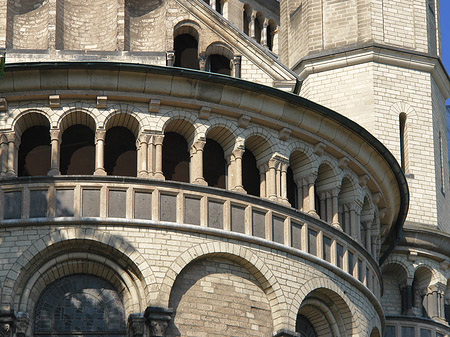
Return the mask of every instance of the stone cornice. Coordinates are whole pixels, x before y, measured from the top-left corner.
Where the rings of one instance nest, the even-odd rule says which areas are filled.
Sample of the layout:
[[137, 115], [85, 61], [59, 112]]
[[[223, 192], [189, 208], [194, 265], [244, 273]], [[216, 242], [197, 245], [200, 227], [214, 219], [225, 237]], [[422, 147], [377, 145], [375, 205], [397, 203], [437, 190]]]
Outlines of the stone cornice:
[[305, 78], [312, 74], [318, 73], [360, 64], [371, 62], [400, 67], [401, 68], [430, 73], [438, 86], [443, 96], [446, 98], [450, 96], [450, 79], [440, 59], [440, 58], [426, 54], [414, 52], [403, 49], [374, 44], [358, 46], [353, 47], [321, 54], [305, 57], [292, 68], [301, 78]]

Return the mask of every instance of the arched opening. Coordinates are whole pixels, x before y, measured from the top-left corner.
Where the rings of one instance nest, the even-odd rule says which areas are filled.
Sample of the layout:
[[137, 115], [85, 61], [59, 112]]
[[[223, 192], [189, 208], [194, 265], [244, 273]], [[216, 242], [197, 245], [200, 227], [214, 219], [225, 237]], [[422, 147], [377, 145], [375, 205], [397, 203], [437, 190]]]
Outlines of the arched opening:
[[227, 164], [224, 158], [224, 152], [220, 144], [213, 139], [207, 138], [206, 143], [203, 150], [203, 170], [204, 178], [208, 184], [208, 186], [223, 188], [227, 187], [226, 186], [226, 166]]
[[131, 131], [124, 127], [116, 126], [111, 128], [106, 132], [104, 153], [105, 159], [104, 161], [105, 169], [108, 175], [123, 176], [128, 176], [137, 177], [137, 156], [135, 135]]
[[256, 158], [252, 151], [246, 147], [242, 159], [242, 180], [243, 186], [247, 193], [256, 196], [260, 196], [260, 173], [258, 169], [257, 164]]
[[243, 19], [243, 32], [247, 35], [249, 35], [250, 22], [250, 18], [252, 10], [251, 10], [250, 6], [246, 4], [245, 6], [244, 4]]
[[371, 252], [372, 238], [372, 227], [374, 219], [374, 210], [368, 197], [366, 195], [361, 211], [360, 236], [362, 245], [366, 248], [367, 251]]
[[215, 1], [216, 9], [216, 10], [219, 14], [223, 14], [222, 3], [222, 1], [220, 0], [212, 0]]
[[223, 74], [227, 75], [231, 75], [231, 62], [230, 62], [233, 57], [233, 52], [231, 48], [224, 44], [220, 42], [215, 42], [208, 46], [205, 52], [206, 57], [207, 55], [206, 66], [206, 70], [211, 72]]
[[121, 298], [116, 289], [107, 281], [94, 275], [74, 274], [57, 280], [48, 285], [41, 294], [36, 304], [34, 312], [34, 335], [55, 335], [76, 336], [82, 335], [111, 336], [126, 336], [125, 308]]
[[428, 318], [432, 318], [436, 303], [435, 304], [432, 298], [433, 296], [433, 291], [429, 288], [431, 281], [432, 277], [432, 273], [428, 268], [424, 267], [419, 267], [415, 272], [412, 287], [412, 299], [413, 311], [416, 316]]
[[336, 293], [328, 289], [321, 288], [315, 290], [308, 294], [302, 302], [297, 316], [296, 325], [296, 330], [302, 337], [329, 336], [335, 336], [346, 337], [352, 336], [353, 327], [352, 316], [349, 308], [343, 299]]
[[[226, 337], [239, 336], [249, 336], [248, 331], [255, 331], [254, 336], [271, 336], [273, 332], [271, 309], [269, 301], [259, 281], [250, 271], [240, 264], [223, 257], [218, 256], [213, 258], [202, 258], [191, 263], [182, 270], [175, 280], [170, 293], [169, 306], [174, 309], [175, 314], [166, 331], [167, 336], [188, 336], [190, 331], [195, 331], [195, 336], [211, 336], [211, 326], [214, 326], [214, 335]], [[220, 323], [217, 318], [217, 313], [220, 313]], [[246, 318], [242, 319], [242, 313], [246, 313]], [[192, 319], [193, 315], [202, 319]], [[208, 283], [208, 287], [203, 286]]]
[[77, 124], [69, 127], [64, 131], [60, 148], [60, 170], [62, 175], [89, 175], [93, 174], [95, 167], [95, 152], [94, 133], [91, 128], [85, 125]]
[[288, 200], [291, 206], [291, 207], [296, 208], [298, 207], [298, 187], [296, 183], [295, 182], [293, 172], [290, 166], [287, 169], [287, 178], [286, 176], [287, 182], [287, 194]]
[[50, 169], [51, 151], [49, 127], [47, 126], [37, 125], [29, 128], [22, 133], [20, 146], [18, 152], [18, 176], [45, 176]]
[[227, 75], [230, 76], [231, 74], [230, 59], [223, 55], [213, 54], [208, 56], [207, 63], [207, 70], [210, 72]]
[[395, 263], [390, 263], [382, 267], [383, 284], [384, 292], [381, 301], [386, 314], [390, 315], [411, 314], [412, 312], [412, 286], [407, 284], [407, 275], [406, 271], [402, 265]]
[[184, 182], [189, 182], [189, 171], [190, 155], [188, 149], [188, 144], [185, 138], [181, 135], [175, 132], [167, 132], [164, 137], [163, 146], [163, 160], [162, 165], [164, 177], [169, 180]]
[[354, 229], [351, 228], [351, 214], [353, 205], [352, 205], [355, 201], [355, 189], [351, 181], [348, 177], [344, 177], [341, 183], [341, 187], [338, 196], [338, 221], [345, 233], [352, 235]]
[[334, 172], [328, 164], [322, 163], [319, 167], [317, 178], [315, 182], [315, 186], [316, 198], [319, 198], [315, 203], [316, 211], [317, 213], [323, 221], [332, 222], [332, 213], [328, 210], [332, 209], [332, 203], [331, 190], [336, 187], [335, 180], [335, 176]]
[[272, 51], [273, 51], [274, 43], [274, 35], [276, 28], [276, 24], [273, 20], [269, 20], [269, 24], [266, 28], [267, 44], [268, 49]]
[[262, 29], [262, 23], [264, 22], [264, 18], [262, 14], [263, 13], [258, 12], [256, 16], [254, 21], [255, 39], [258, 43], [261, 43]]
[[174, 41], [175, 59], [174, 66], [199, 70], [198, 53], [198, 40], [192, 35], [188, 33], [183, 33], [175, 36]]

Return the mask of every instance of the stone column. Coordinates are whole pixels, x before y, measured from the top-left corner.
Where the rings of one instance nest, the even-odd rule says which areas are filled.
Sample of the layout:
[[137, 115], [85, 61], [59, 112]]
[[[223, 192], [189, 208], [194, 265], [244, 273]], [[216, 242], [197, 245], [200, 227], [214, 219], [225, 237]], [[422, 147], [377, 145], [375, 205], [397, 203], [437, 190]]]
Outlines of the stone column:
[[216, 1], [214, 0], [210, 0], [210, 7], [214, 10], [216, 11], [217, 10], [216, 7]]
[[144, 133], [141, 133], [139, 137], [138, 144], [139, 142], [139, 148], [138, 146], [139, 151], [138, 156], [139, 154], [139, 159], [138, 176], [141, 177], [148, 177], [148, 149], [149, 135]]
[[304, 210], [304, 187], [303, 183], [304, 179], [297, 179], [296, 178], [295, 183], [297, 187], [297, 204], [296, 206], [298, 210]]
[[268, 196], [267, 189], [267, 181], [270, 179], [266, 179], [266, 176], [268, 172], [267, 169], [267, 164], [262, 164], [264, 165], [260, 165], [259, 169], [260, 181], [260, 197], [263, 198], [264, 198]]
[[106, 131], [102, 129], [98, 129], [97, 131], [96, 129], [95, 139], [96, 151], [95, 166], [95, 170], [94, 175], [102, 175], [102, 176], [106, 175], [106, 172], [104, 168], [104, 143], [106, 132]]
[[332, 225], [337, 228], [341, 230], [343, 230], [343, 229], [340, 223], [339, 225], [339, 220], [338, 201], [339, 190], [338, 188], [334, 188], [331, 190], [332, 204]]
[[233, 76], [237, 78], [240, 78], [241, 76], [241, 55], [235, 55], [232, 60], [233, 68], [234, 71]]
[[308, 203], [309, 203], [307, 212], [311, 215], [318, 217], [318, 215], [315, 208], [315, 185], [316, 175], [312, 174], [306, 178], [307, 183], [308, 187]]
[[401, 297], [402, 304], [401, 302], [402, 310], [402, 315], [415, 316], [414, 312], [413, 311], [413, 305], [412, 300], [413, 296], [412, 291], [413, 291], [412, 284], [413, 280], [405, 280], [404, 282], [399, 285], [402, 299]]
[[288, 163], [281, 163], [281, 200], [282, 202], [287, 204], [289, 203], [287, 193], [287, 173]]
[[445, 311], [443, 310], [444, 296], [446, 285], [439, 283], [437, 283], [427, 288], [426, 298], [426, 302], [427, 306], [426, 307], [429, 317], [442, 323], [445, 323]]
[[249, 29], [250, 37], [254, 39], [256, 38], [256, 33], [255, 24], [256, 16], [257, 12], [254, 10], [253, 9], [250, 18], [250, 25]]
[[190, 171], [189, 169], [190, 177], [190, 182], [201, 185], [208, 185], [203, 176], [203, 151], [206, 141], [204, 140], [196, 140], [192, 145], [190, 149]]
[[267, 40], [268, 42], [267, 28], [269, 25], [269, 21], [266, 17], [264, 20], [263, 27], [261, 34], [261, 45], [267, 48], [268, 45]]
[[206, 71], [206, 60], [207, 60], [206, 56], [202, 55], [198, 57], [199, 66], [199, 70], [204, 71]]
[[234, 184], [232, 188], [232, 190], [239, 192], [246, 193], [245, 189], [243, 188], [242, 181], [242, 157], [245, 150], [242, 148], [237, 148], [232, 151], [231, 158], [231, 165], [233, 166], [231, 170], [232, 172], [232, 180]]
[[164, 135], [154, 135], [153, 137], [153, 141], [155, 148], [155, 163], [154, 178], [157, 179], [161, 180], [165, 180], [165, 178], [163, 174], [162, 163], [162, 154], [163, 156], [162, 149], [163, 145]]
[[52, 176], [60, 175], [60, 145], [61, 137], [60, 139], [61, 134], [59, 129], [52, 129], [51, 131], [50, 129], [51, 147], [51, 162], [50, 169], [47, 174], [47, 175]]
[[144, 317], [148, 325], [149, 329], [149, 337], [165, 337], [166, 335], [165, 331], [172, 317], [173, 311], [171, 308], [155, 307], [150, 306], [145, 310]]
[[320, 213], [319, 215], [322, 220], [326, 221], [326, 192], [321, 192], [319, 195], [320, 209]]
[[6, 134], [6, 136], [8, 145], [7, 164], [7, 168], [6, 175], [9, 176], [15, 176], [17, 175], [16, 166], [17, 151], [16, 150], [17, 147], [16, 142], [16, 136], [14, 132], [13, 132]]
[[275, 200], [277, 199], [276, 186], [277, 185], [276, 181], [276, 177], [277, 169], [276, 169], [278, 162], [274, 159], [270, 159], [268, 162], [268, 172], [266, 185], [267, 187], [267, 197], [271, 200]]
[[3, 134], [1, 135], [0, 136], [0, 176], [5, 176], [7, 171], [7, 163], [8, 155], [7, 157], [8, 149], [8, 144], [6, 136]]

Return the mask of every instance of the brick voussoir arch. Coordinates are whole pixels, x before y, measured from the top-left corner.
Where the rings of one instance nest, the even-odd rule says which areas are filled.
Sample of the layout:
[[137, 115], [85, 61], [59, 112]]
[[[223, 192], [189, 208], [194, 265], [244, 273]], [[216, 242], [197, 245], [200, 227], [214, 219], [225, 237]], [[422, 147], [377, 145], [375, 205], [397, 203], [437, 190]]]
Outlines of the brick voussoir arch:
[[59, 230], [55, 230], [47, 234], [42, 236], [26, 249], [14, 263], [6, 275], [5, 281], [1, 289], [1, 304], [6, 307], [12, 307], [15, 301], [15, 296], [21, 284], [25, 284], [29, 277], [29, 270], [37, 260], [45, 264], [47, 259], [45, 252], [52, 248], [62, 247], [65, 244], [69, 245], [72, 243], [79, 245], [83, 242], [92, 245], [103, 245], [102, 249], [111, 250], [109, 251], [124, 256], [128, 267], [135, 269], [136, 276], [142, 280], [147, 300], [157, 297], [153, 292], [157, 292], [156, 279], [153, 271], [147, 262], [135, 248], [123, 239], [97, 229], [89, 228], [82, 229], [78, 228], [64, 228]]
[[275, 276], [259, 257], [249, 249], [235, 244], [225, 242], [215, 243], [210, 242], [197, 245], [188, 249], [179, 255], [169, 268], [162, 282], [159, 294], [160, 296], [157, 302], [160, 306], [168, 307], [171, 290], [177, 277], [187, 265], [202, 258], [218, 256], [227, 258], [239, 264], [250, 272], [259, 282], [270, 304], [273, 322], [274, 332], [285, 326], [286, 312], [287, 309], [285, 296]]
[[357, 311], [355, 306], [349, 299], [343, 290], [339, 287], [333, 281], [319, 277], [314, 277], [300, 286], [297, 292], [294, 296], [288, 312], [288, 325], [291, 330], [295, 332], [296, 321], [297, 315], [300, 309], [302, 303], [306, 296], [315, 290], [319, 289], [323, 289], [330, 290], [336, 293], [344, 302], [347, 306], [351, 313], [352, 319], [352, 324], [354, 329], [362, 326], [360, 321], [361, 319], [360, 315], [357, 315]]

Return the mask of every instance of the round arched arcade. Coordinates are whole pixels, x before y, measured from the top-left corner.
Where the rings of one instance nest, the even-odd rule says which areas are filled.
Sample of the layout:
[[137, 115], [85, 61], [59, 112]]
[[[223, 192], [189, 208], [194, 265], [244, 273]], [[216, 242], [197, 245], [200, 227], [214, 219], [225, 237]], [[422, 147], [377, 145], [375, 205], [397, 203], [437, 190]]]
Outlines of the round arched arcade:
[[[10, 66], [0, 87], [9, 108], [2, 112], [1, 147], [0, 214], [4, 242], [16, 242], [26, 226], [31, 232], [4, 267], [6, 277], [0, 279], [5, 320], [25, 335], [57, 331], [58, 321], [42, 323], [38, 314], [48, 292], [67, 283], [74, 284], [66, 298], [78, 299], [88, 307], [114, 311], [123, 319], [116, 330], [106, 325], [103, 332], [120, 334], [124, 325], [134, 337], [143, 329], [167, 326], [166, 336], [175, 336], [193, 328], [192, 316], [209, 313], [200, 300], [194, 309], [189, 304], [189, 298], [222, 294], [229, 300], [210, 302], [217, 313], [234, 301], [239, 307], [223, 315], [230, 322], [240, 318], [239, 311], [248, 311], [246, 321], [237, 326], [227, 323], [217, 328], [221, 335], [294, 336], [296, 332], [309, 336], [379, 336], [383, 330], [384, 318], [380, 303], [382, 284], [378, 260], [388, 248], [402, 224], [407, 210], [408, 194], [405, 179], [392, 155], [369, 133], [335, 112], [293, 95], [229, 77], [179, 69], [136, 65], [90, 64], [88, 74], [76, 63], [59, 63], [51, 66], [28, 64]], [[91, 300], [99, 289], [108, 289], [117, 306], [107, 306], [102, 299]], [[20, 98], [25, 87], [36, 98], [24, 104]], [[48, 77], [48, 70], [60, 80], [57, 86]], [[200, 331], [208, 331], [209, 315]], [[85, 289], [89, 279], [97, 288]], [[108, 72], [108, 84], [104, 84], [105, 68]], [[248, 298], [239, 295], [242, 290]]]

